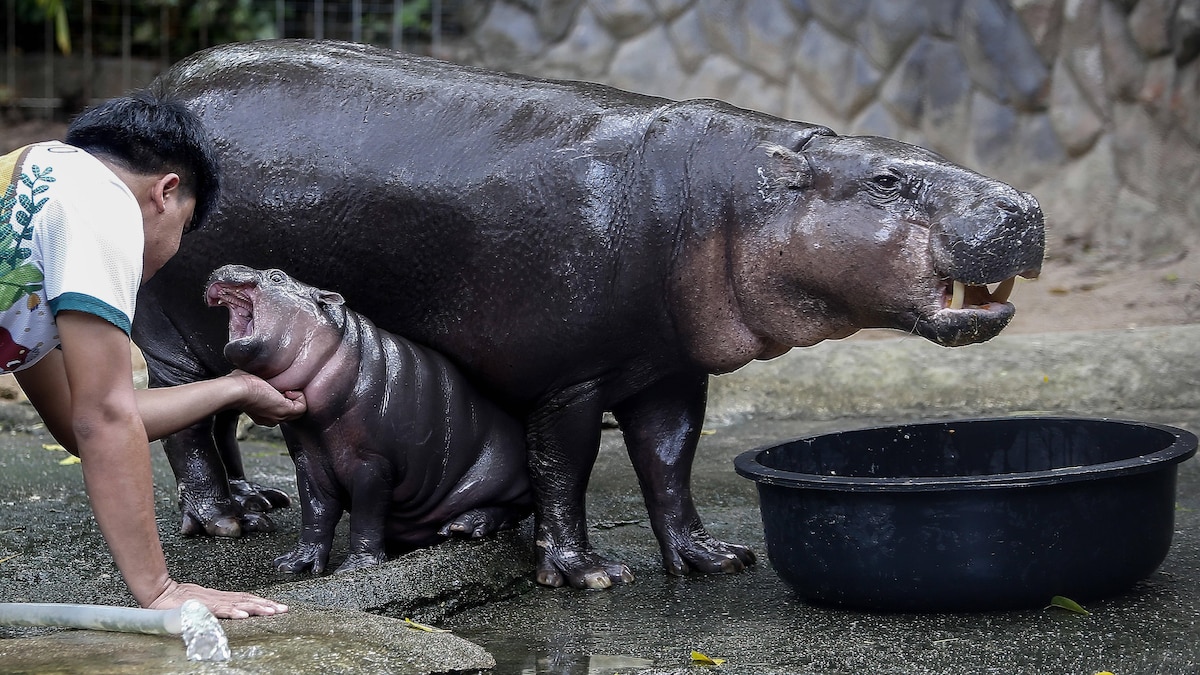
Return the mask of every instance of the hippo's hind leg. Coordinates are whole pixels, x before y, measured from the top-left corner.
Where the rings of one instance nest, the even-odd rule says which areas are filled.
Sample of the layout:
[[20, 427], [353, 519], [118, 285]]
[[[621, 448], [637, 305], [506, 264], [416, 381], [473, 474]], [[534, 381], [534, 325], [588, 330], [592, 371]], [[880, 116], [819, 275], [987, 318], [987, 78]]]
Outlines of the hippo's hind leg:
[[530, 418], [527, 429], [530, 477], [536, 508], [535, 539], [538, 583], [556, 588], [568, 583], [577, 588], [608, 588], [614, 583], [627, 583], [633, 580], [632, 572], [622, 563], [607, 559], [593, 551], [587, 536], [584, 504], [586, 487], [599, 449], [603, 409], [593, 385], [586, 383], [558, 393], [542, 404]]
[[614, 413], [620, 425], [649, 512], [652, 528], [659, 542], [665, 568], [670, 574], [681, 575], [694, 571], [707, 573], [738, 572], [755, 561], [755, 555], [746, 547], [717, 540], [707, 533], [694, 505], [690, 481], [692, 465], [704, 415], [707, 386], [707, 375], [680, 374], [660, 381], [617, 406]]
[[474, 508], [458, 515], [440, 529], [439, 534], [443, 536], [458, 536], [468, 538], [481, 538], [516, 526], [530, 511], [529, 507], [521, 508], [505, 505], [494, 505]]
[[264, 513], [279, 508], [289, 507], [291, 503], [287, 494], [278, 489], [264, 486], [248, 480], [245, 474], [237, 436], [237, 427], [241, 412], [235, 410], [223, 412], [217, 415], [214, 421], [214, 437], [219, 454], [226, 472], [232, 497], [248, 512]]

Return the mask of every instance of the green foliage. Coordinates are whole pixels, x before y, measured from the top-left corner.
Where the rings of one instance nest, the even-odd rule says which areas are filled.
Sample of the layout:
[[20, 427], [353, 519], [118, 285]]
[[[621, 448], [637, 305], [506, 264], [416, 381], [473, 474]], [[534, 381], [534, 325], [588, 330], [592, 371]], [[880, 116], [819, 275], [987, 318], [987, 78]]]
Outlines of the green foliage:
[[[129, 0], [131, 53], [136, 57], [178, 59], [200, 49], [217, 44], [277, 37], [276, 3], [272, 0]], [[44, 50], [44, 23], [48, 19], [53, 22], [55, 46], [66, 55], [83, 40], [83, 0], [16, 0], [18, 46], [24, 53], [37, 53]], [[123, 3], [110, 0], [92, 0], [92, 48], [95, 53], [116, 56], [122, 54]], [[399, 20], [407, 35], [429, 35], [431, 0], [405, 0]], [[361, 17], [362, 41], [389, 45], [393, 19], [389, 2], [386, 11], [364, 12]], [[305, 0], [287, 0], [285, 21], [291, 26], [312, 26], [313, 2]], [[350, 35], [332, 34], [329, 25], [335, 15], [343, 26], [349, 23], [348, 3], [325, 0], [327, 36], [349, 39]], [[289, 37], [308, 36], [289, 33]]]

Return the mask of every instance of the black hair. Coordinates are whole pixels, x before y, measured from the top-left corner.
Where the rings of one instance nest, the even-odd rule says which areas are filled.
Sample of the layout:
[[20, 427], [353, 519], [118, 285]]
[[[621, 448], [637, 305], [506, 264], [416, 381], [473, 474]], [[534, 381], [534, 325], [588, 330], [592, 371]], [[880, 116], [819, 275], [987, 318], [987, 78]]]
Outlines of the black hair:
[[71, 122], [64, 139], [66, 143], [118, 163], [126, 170], [140, 174], [177, 173], [181, 179], [181, 189], [196, 199], [192, 224], [184, 229], [195, 229], [202, 226], [216, 204], [220, 188], [218, 163], [213, 145], [200, 119], [182, 103], [148, 89], [144, 89], [105, 102], [83, 112]]

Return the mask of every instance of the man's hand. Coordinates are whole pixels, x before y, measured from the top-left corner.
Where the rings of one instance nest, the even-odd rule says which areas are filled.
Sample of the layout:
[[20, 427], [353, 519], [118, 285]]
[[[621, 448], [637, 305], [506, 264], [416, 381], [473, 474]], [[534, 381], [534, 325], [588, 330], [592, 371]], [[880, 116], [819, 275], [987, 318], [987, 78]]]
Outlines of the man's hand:
[[298, 391], [280, 392], [265, 381], [257, 377], [241, 371], [235, 371], [226, 377], [240, 378], [245, 391], [243, 398], [237, 407], [251, 417], [255, 423], [264, 426], [270, 426], [299, 417], [306, 412], [306, 403], [303, 393]]
[[216, 590], [193, 584], [179, 583], [172, 580], [164, 591], [147, 606], [152, 609], [171, 609], [181, 606], [186, 600], [193, 599], [200, 601], [218, 618], [227, 619], [240, 619], [252, 616], [270, 616], [287, 612], [288, 606], [247, 593]]

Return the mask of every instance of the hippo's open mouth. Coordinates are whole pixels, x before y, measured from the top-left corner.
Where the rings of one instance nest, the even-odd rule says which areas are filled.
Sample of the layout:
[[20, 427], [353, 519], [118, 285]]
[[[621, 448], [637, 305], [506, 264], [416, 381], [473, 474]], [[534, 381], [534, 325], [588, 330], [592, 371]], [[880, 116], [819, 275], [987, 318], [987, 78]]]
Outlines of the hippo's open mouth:
[[974, 285], [955, 280], [946, 280], [943, 289], [943, 305], [945, 309], [953, 310], [992, 309], [992, 305], [1003, 305], [1008, 304], [1008, 300], [1015, 285], [1016, 275], [997, 284], [985, 285]]
[[1040, 270], [1032, 269], [991, 284], [968, 283], [944, 277], [938, 285], [933, 305], [914, 327], [916, 333], [945, 346], [959, 346], [988, 340], [1000, 333], [1015, 315], [1015, 307], [1009, 300], [1018, 276], [1036, 278]]
[[216, 282], [210, 284], [207, 290], [206, 297], [209, 306], [225, 306], [230, 310], [229, 331], [229, 341], [232, 342], [253, 335], [254, 327], [254, 319], [253, 314], [254, 304], [250, 292], [254, 286], [243, 284], [231, 284]]

